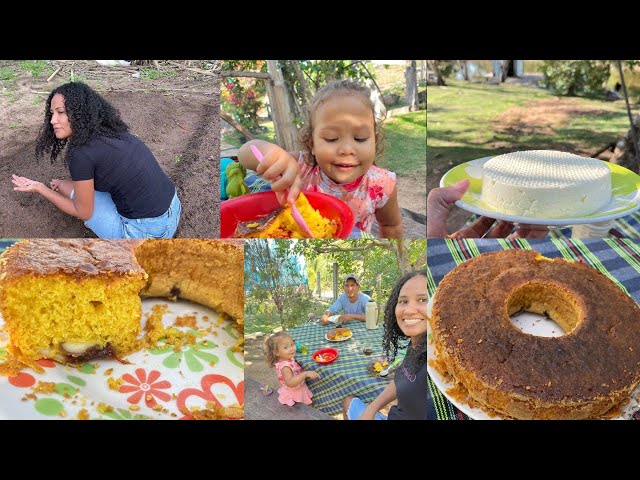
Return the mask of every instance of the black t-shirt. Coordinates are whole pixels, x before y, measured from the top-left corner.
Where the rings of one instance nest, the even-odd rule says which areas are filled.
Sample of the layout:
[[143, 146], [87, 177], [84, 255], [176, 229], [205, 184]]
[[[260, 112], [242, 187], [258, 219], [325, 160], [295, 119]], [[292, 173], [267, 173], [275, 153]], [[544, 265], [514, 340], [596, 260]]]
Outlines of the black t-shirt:
[[426, 362], [419, 362], [420, 367], [417, 372], [410, 367], [411, 359], [410, 360], [412, 347], [409, 343], [407, 355], [400, 366], [396, 371], [394, 377], [397, 399], [397, 405], [392, 406], [388, 415], [388, 420], [424, 420], [426, 416], [427, 382], [427, 373]]
[[165, 213], [169, 207], [175, 193], [175, 186], [163, 171], [152, 153], [144, 143], [132, 134], [126, 132], [116, 139], [98, 135], [85, 144], [71, 148], [68, 155], [71, 180], [78, 181], [94, 179], [94, 190], [110, 193], [119, 213], [123, 216], [131, 219], [156, 217]]

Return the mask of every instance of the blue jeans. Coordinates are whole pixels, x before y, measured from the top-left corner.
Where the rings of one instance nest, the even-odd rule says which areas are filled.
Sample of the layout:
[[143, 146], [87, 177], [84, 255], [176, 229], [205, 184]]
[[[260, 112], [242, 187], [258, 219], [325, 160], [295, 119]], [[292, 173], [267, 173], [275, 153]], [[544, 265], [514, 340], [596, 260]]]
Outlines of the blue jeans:
[[[137, 219], [129, 219], [119, 214], [110, 194], [106, 192], [94, 191], [94, 211], [92, 217], [83, 223], [100, 238], [172, 238], [177, 229], [181, 213], [181, 204], [176, 192], [168, 209], [165, 213], [157, 217]], [[73, 190], [69, 198], [74, 199]]]
[[[366, 408], [367, 405], [358, 398], [356, 397], [352, 399], [352, 400], [346, 413], [349, 420], [357, 420], [362, 414]], [[375, 413], [374, 420], [387, 420], [387, 417], [379, 412]]]

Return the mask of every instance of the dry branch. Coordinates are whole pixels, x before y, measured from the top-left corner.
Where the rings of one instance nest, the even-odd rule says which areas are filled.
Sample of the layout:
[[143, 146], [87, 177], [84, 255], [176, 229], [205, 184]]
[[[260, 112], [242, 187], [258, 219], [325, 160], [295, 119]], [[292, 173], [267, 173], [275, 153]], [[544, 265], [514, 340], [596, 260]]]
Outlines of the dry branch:
[[244, 77], [259, 78], [263, 79], [270, 80], [271, 78], [270, 74], [265, 72], [240, 71], [231, 71], [221, 70], [219, 72], [220, 76], [225, 77]]
[[47, 83], [51, 82], [52, 79], [59, 73], [62, 68], [62, 66], [60, 66], [48, 77], [46, 81]]

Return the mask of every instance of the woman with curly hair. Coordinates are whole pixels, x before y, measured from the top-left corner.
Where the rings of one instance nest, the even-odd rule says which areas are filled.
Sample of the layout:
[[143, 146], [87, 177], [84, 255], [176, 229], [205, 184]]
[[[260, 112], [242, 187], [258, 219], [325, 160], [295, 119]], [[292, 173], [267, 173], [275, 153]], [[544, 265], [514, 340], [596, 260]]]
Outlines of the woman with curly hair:
[[15, 191], [38, 193], [65, 213], [81, 219], [99, 238], [170, 238], [175, 234], [182, 209], [175, 185], [164, 172], [147, 146], [130, 132], [114, 107], [86, 84], [71, 82], [55, 88], [46, 101], [45, 118], [36, 143], [36, 155], [49, 154], [52, 162], [66, 149], [65, 157], [72, 180], [51, 179], [49, 187], [40, 182], [13, 174], [12, 181]]
[[[426, 342], [427, 320], [426, 314], [427, 298], [426, 270], [411, 271], [402, 277], [395, 286], [387, 303], [385, 311], [383, 347], [386, 355], [391, 358], [396, 356], [400, 340], [410, 338], [405, 357], [395, 374], [392, 382], [367, 406], [358, 397], [348, 396], [343, 403], [344, 419], [364, 419], [422, 420], [426, 418], [427, 384], [426, 361], [427, 355]], [[397, 398], [397, 405], [392, 406], [387, 418], [378, 411]]]

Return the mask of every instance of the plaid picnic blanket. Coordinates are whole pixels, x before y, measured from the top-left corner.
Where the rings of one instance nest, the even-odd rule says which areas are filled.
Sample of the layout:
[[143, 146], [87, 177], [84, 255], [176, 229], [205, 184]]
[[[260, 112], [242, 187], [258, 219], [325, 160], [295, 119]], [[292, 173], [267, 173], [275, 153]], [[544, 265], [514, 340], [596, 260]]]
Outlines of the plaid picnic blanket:
[[[308, 354], [296, 354], [295, 360], [306, 370], [315, 370], [320, 374], [320, 378], [306, 382], [313, 394], [313, 406], [330, 415], [342, 413], [342, 401], [349, 395], [357, 396], [366, 403], [373, 401], [384, 389], [391, 380], [390, 376], [385, 379], [373, 376], [366, 367], [382, 354], [383, 326], [379, 325], [378, 329], [366, 329], [364, 322], [350, 321], [344, 326], [351, 330], [353, 335], [349, 340], [338, 342], [329, 342], [324, 335], [336, 325], [306, 324], [295, 327], [288, 331], [296, 343], [300, 342], [308, 347]], [[327, 365], [316, 364], [311, 355], [319, 349], [327, 347], [335, 348], [338, 352], [338, 359]], [[371, 343], [374, 352], [370, 355], [363, 355], [363, 343]], [[398, 350], [398, 355], [404, 355], [406, 346]]]
[[[568, 238], [548, 238], [539, 240], [475, 239], [454, 240], [446, 239], [428, 239], [427, 250], [428, 255], [427, 282], [428, 294], [430, 298], [434, 295], [438, 284], [448, 272], [464, 261], [484, 253], [517, 248], [532, 249], [547, 257], [562, 257], [568, 260], [580, 260], [599, 270], [636, 301], [640, 303], [640, 241], [628, 239], [594, 239], [572, 240]], [[429, 377], [428, 380], [427, 419], [438, 419], [465, 420], [469, 418], [445, 398]], [[640, 409], [632, 417], [640, 421]]]

